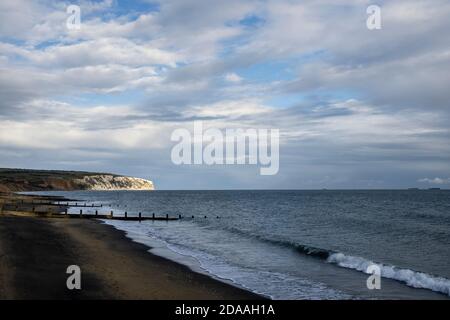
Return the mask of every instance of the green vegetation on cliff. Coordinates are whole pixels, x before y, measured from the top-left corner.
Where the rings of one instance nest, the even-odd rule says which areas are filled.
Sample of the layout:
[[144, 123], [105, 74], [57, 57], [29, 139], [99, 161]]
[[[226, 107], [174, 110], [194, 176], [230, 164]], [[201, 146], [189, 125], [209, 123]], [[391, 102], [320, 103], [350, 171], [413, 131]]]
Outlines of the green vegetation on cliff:
[[149, 190], [153, 190], [153, 182], [139, 178], [127, 177], [115, 174], [78, 171], [44, 170], [16, 169], [10, 169], [0, 168], [0, 191], [7, 192], [32, 191], [57, 190]]

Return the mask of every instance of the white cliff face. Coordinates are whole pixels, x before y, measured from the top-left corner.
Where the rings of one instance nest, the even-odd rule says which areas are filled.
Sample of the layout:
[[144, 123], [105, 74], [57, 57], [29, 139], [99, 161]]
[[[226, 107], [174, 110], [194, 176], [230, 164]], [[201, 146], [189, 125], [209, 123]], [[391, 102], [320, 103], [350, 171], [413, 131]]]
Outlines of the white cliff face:
[[81, 189], [88, 190], [154, 190], [154, 186], [152, 181], [147, 180], [139, 178], [121, 176], [105, 175], [94, 175], [90, 176], [85, 176], [81, 179], [75, 179], [73, 182], [80, 186]]

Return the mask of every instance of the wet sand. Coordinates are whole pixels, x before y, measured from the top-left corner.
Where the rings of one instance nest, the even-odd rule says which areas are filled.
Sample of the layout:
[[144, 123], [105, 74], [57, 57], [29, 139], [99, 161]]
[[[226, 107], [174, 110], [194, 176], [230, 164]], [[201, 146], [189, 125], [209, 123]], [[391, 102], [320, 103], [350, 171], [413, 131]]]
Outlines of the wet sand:
[[[124, 233], [96, 220], [57, 218], [48, 218], [29, 216], [16, 216], [0, 214], [0, 299], [219, 299], [261, 299], [260, 296], [194, 272], [184, 266], [150, 253], [147, 246], [133, 242], [127, 238]], [[67, 277], [66, 270], [69, 265], [78, 265], [81, 269], [81, 290], [68, 290], [66, 284]]]

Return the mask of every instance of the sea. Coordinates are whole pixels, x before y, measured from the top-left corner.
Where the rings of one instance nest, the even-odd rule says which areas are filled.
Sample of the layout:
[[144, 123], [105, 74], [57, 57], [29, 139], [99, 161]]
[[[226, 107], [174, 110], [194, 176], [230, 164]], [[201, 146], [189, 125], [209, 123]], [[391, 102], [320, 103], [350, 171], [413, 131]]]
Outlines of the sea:
[[[91, 203], [104, 204], [102, 208], [83, 208], [84, 212], [97, 210], [101, 213], [109, 213], [112, 209], [115, 215], [137, 216], [139, 211], [144, 216], [158, 216], [183, 217], [175, 221], [142, 221], [104, 220], [105, 223], [125, 232], [130, 239], [149, 246], [149, 252], [186, 265], [194, 271], [206, 274], [219, 280], [274, 299], [450, 299], [450, 190], [262, 190], [182, 191], [161, 191], [99, 191], [41, 192], [37, 194], [56, 195]], [[80, 208], [71, 208], [69, 213], [77, 213]]]

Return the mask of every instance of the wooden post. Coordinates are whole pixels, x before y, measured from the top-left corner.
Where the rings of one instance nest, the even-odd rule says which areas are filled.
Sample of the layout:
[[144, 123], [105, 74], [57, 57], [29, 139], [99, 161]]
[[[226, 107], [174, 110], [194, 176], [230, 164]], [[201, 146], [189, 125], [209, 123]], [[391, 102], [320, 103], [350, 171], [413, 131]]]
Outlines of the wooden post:
[[156, 214], [152, 213], [152, 219], [155, 219], [155, 215]]
[[166, 220], [170, 219], [168, 218], [168, 214], [166, 214]]
[[95, 210], [95, 214], [97, 217], [98, 214], [98, 210]]
[[112, 219], [113, 215], [113, 210], [112, 209], [110, 214]]
[[140, 211], [138, 215], [139, 217], [139, 221], [141, 221], [141, 213]]
[[125, 219], [127, 219], [127, 211], [125, 211]]
[[82, 215], [82, 209], [80, 209], [80, 218]]

